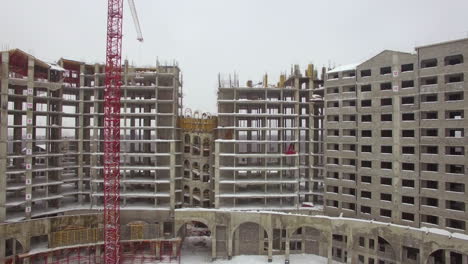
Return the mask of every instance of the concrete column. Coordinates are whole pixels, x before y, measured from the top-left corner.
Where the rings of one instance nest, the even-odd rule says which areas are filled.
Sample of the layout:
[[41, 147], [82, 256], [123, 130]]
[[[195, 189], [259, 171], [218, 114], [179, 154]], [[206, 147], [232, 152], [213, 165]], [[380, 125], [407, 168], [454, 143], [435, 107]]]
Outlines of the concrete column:
[[290, 259], [290, 233], [288, 229], [286, 231], [285, 249], [285, 263], [289, 263]]
[[216, 237], [216, 226], [215, 224], [211, 230], [211, 238], [212, 244], [211, 242], [212, 257], [212, 261], [214, 261], [215, 260], [217, 256], [217, 252]]
[[[7, 145], [8, 135], [7, 137], [8, 129], [8, 88], [9, 76], [8, 78], [9, 70], [9, 52], [4, 52], [0, 54], [2, 60], [0, 74], [0, 141], [0, 199], [0, 222], [4, 222], [6, 218], [6, 209], [5, 205], [6, 201], [6, 178], [5, 176], [7, 164]], [[0, 238], [0, 264], [4, 264], [5, 250], [5, 244], [6, 242], [4, 238]]]
[[220, 144], [219, 142], [215, 142], [215, 152], [214, 171], [214, 175], [215, 179], [214, 186], [215, 197], [214, 198], [214, 207], [216, 208], [220, 208], [219, 193], [220, 195], [219, 190], [220, 170], [219, 171], [220, 164]]
[[233, 245], [232, 238], [233, 240], [232, 236], [231, 231], [232, 230], [228, 229], [226, 230], [227, 240], [228, 246], [227, 244], [228, 250], [227, 254], [228, 256], [229, 261], [231, 259], [233, 254], [232, 253], [232, 249], [233, 251], [232, 246]]
[[272, 233], [273, 233], [272, 231], [270, 236], [268, 236], [268, 262], [272, 262], [272, 254], [273, 240]]
[[178, 253], [177, 255], [178, 251], [178, 243], [174, 241], [172, 243], [172, 257], [177, 257]]
[[[79, 115], [77, 124], [78, 126], [78, 149], [77, 149], [79, 154], [77, 158], [78, 166], [78, 191], [81, 193], [83, 192], [83, 164], [84, 166], [83, 157], [83, 147], [84, 127], [83, 129], [84, 121], [84, 101], [83, 103], [84, 97], [84, 92], [81, 87], [85, 86], [84, 78], [84, 74], [85, 70], [84, 63], [80, 67], [80, 72], [83, 74], [80, 74], [80, 80], [79, 95], [79, 103], [77, 111]], [[81, 206], [83, 202], [83, 195], [81, 194], [78, 197], [78, 201]]]
[[330, 232], [328, 238], [329, 243], [328, 244], [327, 256], [328, 260], [327, 262], [328, 264], [332, 264], [333, 262], [332, 257], [333, 259], [333, 250], [332, 252], [333, 246], [333, 239], [332, 232]]
[[96, 264], [100, 264], [101, 262], [101, 247], [102, 246], [99, 245], [95, 246], [95, 258]]
[[161, 244], [158, 240], [158, 242], [156, 242], [155, 247], [155, 254], [157, 259], [160, 259], [161, 255], [160, 250]]
[[[33, 57], [28, 57], [28, 78], [27, 87], [28, 91], [34, 90], [34, 66], [35, 62]], [[33, 125], [35, 125], [35, 121], [33, 119], [33, 109], [28, 107], [26, 117], [27, 120], [26, 125], [27, 125], [26, 130], [26, 134], [33, 134]], [[27, 167], [30, 163], [30, 169], [26, 169], [25, 175], [26, 181], [32, 182], [32, 155], [27, 153], [24, 161]], [[26, 205], [26, 218], [30, 219], [32, 213], [32, 207], [31, 200], [26, 200], [25, 207]], [[32, 184], [26, 185], [25, 194], [30, 196], [33, 200], [32, 193]], [[33, 104], [33, 94], [27, 92], [27, 104]], [[33, 145], [32, 140], [26, 140], [26, 149], [33, 150]], [[29, 207], [31, 210], [27, 211]], [[29, 119], [32, 122], [28, 122]]]
[[347, 258], [346, 263], [350, 264], [355, 263], [355, 258], [356, 254], [354, 254], [354, 249], [353, 251], [354, 243], [354, 239], [352, 231], [352, 228], [349, 228], [348, 232], [346, 232], [347, 237], [346, 244]]
[[176, 162], [176, 156], [175, 154], [176, 150], [176, 146], [174, 141], [171, 141], [170, 144], [170, 206], [171, 210], [174, 210], [175, 208], [176, 197], [175, 196], [175, 190], [176, 166], [175, 168]]
[[460, 264], [468, 264], [468, 255], [467, 257], [464, 253], [462, 256], [462, 263]]
[[450, 250], [444, 250], [444, 254], [445, 262], [447, 264], [451, 263], [450, 260]]

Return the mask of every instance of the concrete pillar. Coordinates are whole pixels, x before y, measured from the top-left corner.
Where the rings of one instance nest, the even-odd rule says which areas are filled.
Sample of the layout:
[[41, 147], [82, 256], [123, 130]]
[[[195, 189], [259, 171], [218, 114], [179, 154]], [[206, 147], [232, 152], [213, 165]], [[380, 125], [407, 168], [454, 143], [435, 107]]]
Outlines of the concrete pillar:
[[353, 251], [354, 243], [354, 239], [352, 231], [352, 227], [351, 229], [350, 227], [346, 233], [347, 237], [346, 244], [347, 258], [346, 263], [350, 264], [355, 263], [356, 254], [354, 254], [354, 249]]
[[95, 246], [95, 258], [96, 264], [100, 264], [101, 262], [101, 247], [102, 246], [99, 245]]
[[285, 249], [285, 263], [288, 264], [290, 260], [290, 233], [288, 229], [286, 231]]
[[232, 237], [233, 235], [230, 229], [228, 229], [227, 228], [226, 233], [228, 237], [227, 240], [228, 246], [227, 244], [228, 248], [228, 259], [230, 260], [232, 257], [233, 256], [232, 252], [233, 248], [232, 250], [233, 243], [232, 239], [233, 239]]
[[212, 241], [211, 245], [212, 261], [214, 261], [215, 260], [217, 256], [217, 252], [216, 237], [216, 225], [212, 228], [211, 233], [211, 241]]
[[450, 260], [450, 250], [444, 250], [444, 254], [445, 262], [447, 264], [451, 263]]
[[173, 241], [172, 244], [172, 257], [175, 257], [173, 258], [177, 257], [178, 253], [178, 249], [179, 243], [178, 243], [175, 241]]
[[157, 243], [156, 241], [155, 248], [155, 254], [157, 259], [160, 259], [161, 255], [160, 251], [161, 247], [161, 243], [158, 241]]
[[[34, 91], [34, 66], [35, 62], [33, 57], [28, 57], [28, 78], [27, 87], [28, 91]], [[27, 154], [24, 161], [26, 166], [30, 165], [29, 170], [27, 166], [25, 175], [26, 181], [32, 182], [32, 154]], [[33, 135], [33, 125], [35, 125], [35, 121], [33, 119], [33, 109], [28, 107], [26, 117], [27, 120], [33, 120], [30, 122], [26, 122], [27, 127], [26, 128], [26, 133]], [[26, 205], [26, 218], [30, 219], [32, 212], [32, 207], [31, 200], [26, 200], [25, 207]], [[25, 190], [25, 195], [30, 195], [32, 200], [32, 185], [27, 183]], [[27, 92], [27, 104], [33, 104], [33, 94]], [[33, 150], [33, 145], [32, 140], [26, 140], [26, 149]]]
[[[84, 97], [84, 92], [81, 87], [85, 86], [84, 78], [84, 74], [80, 74], [80, 80], [79, 97], [79, 104], [76, 110], [78, 111], [79, 116], [77, 121], [78, 129], [77, 138], [78, 136], [78, 150], [77, 148], [79, 154], [77, 158], [78, 171], [78, 191], [81, 193], [83, 192], [83, 164], [84, 166], [83, 157], [83, 147], [84, 141], [83, 143], [84, 131], [84, 101], [83, 103]], [[81, 206], [83, 203], [83, 195], [81, 194], [78, 197], [78, 201]], [[83, 73], [86, 71], [83, 63], [80, 67], [80, 72]]]
[[268, 262], [272, 262], [272, 254], [273, 240], [272, 233], [273, 233], [272, 231], [268, 237]]
[[460, 264], [468, 264], [468, 256], [464, 254], [462, 256], [462, 263]]
[[[1, 53], [2, 59], [0, 75], [1, 82], [0, 83], [0, 175], [2, 175], [0, 178], [0, 190], [5, 190], [6, 186], [6, 177], [4, 176], [6, 172], [7, 162], [7, 144], [8, 136], [7, 138], [8, 130], [8, 101], [9, 71], [9, 54], [10, 53], [6, 52]], [[2, 191], [0, 194], [0, 222], [4, 222], [6, 218], [6, 209], [5, 205], [6, 201], [6, 192]], [[4, 239], [0, 239], [0, 257], [4, 256], [4, 243], [5, 243]]]
[[176, 162], [176, 154], [175, 156], [176, 150], [176, 144], [173, 140], [170, 143], [170, 206], [171, 210], [174, 210], [175, 208], [176, 199], [175, 194], [175, 186], [176, 170], [176, 166], [175, 168]]
[[219, 187], [220, 173], [219, 169], [220, 161], [220, 144], [219, 142], [215, 142], [215, 152], [214, 171], [214, 179], [215, 177], [214, 186], [214, 191], [216, 195], [215, 194], [214, 201], [214, 206], [215, 208], [219, 208], [220, 207], [219, 194]]
[[332, 264], [333, 262], [332, 257], [333, 259], [333, 250], [332, 252], [333, 246], [333, 239], [332, 232], [331, 232], [327, 235], [329, 235], [328, 238], [329, 243], [328, 244], [327, 256], [328, 260], [327, 262], [328, 264]]

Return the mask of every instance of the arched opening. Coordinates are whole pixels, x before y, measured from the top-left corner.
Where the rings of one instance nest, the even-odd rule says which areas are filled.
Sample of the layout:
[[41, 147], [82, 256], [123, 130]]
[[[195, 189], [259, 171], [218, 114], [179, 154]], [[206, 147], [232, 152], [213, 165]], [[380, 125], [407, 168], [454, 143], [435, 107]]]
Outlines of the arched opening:
[[265, 229], [260, 225], [256, 223], [251, 222], [241, 223], [234, 231], [232, 244], [233, 242], [233, 255], [268, 255], [268, 235]]
[[378, 235], [377, 242], [376, 255], [377, 259], [377, 263], [387, 264], [394, 263], [395, 263], [396, 259], [396, 255], [394, 250], [393, 248], [388, 241], [383, 238], [379, 236]]
[[439, 249], [430, 254], [428, 259], [426, 263], [429, 264], [451, 264], [466, 263], [467, 260], [468, 262], [468, 255], [456, 251], [452, 251], [447, 249]]
[[181, 253], [182, 263], [184, 259], [190, 259], [186, 262], [195, 263], [207, 263], [211, 262], [212, 255], [211, 254], [211, 232], [208, 226], [204, 223], [197, 221], [193, 221], [185, 224], [181, 227], [178, 234], [183, 240], [182, 249]]
[[185, 160], [184, 163], [184, 178], [190, 179], [190, 162], [187, 160]]
[[194, 136], [193, 140], [192, 151], [192, 155], [200, 155], [200, 137], [198, 136]]
[[192, 192], [192, 196], [193, 204], [194, 207], [198, 207], [200, 206], [201, 196], [200, 189], [198, 188], [194, 188]]
[[200, 170], [198, 162], [193, 162], [192, 165], [192, 180], [200, 180]]
[[184, 144], [185, 144], [184, 148], [184, 152], [186, 153], [190, 153], [190, 148], [191, 138], [189, 134], [185, 134], [184, 139]]
[[207, 189], [203, 191], [203, 207], [205, 208], [209, 208], [210, 206], [210, 191]]
[[24, 253], [24, 250], [22, 245], [19, 241], [14, 238], [10, 238], [10, 239], [5, 240], [5, 263], [12, 263], [16, 256], [22, 253]]
[[320, 247], [326, 247], [326, 245], [320, 245], [325, 242], [320, 239], [321, 232], [317, 229], [309, 226], [303, 226], [295, 230], [290, 236], [290, 244], [289, 246], [290, 254], [309, 254], [320, 255]]
[[184, 199], [184, 204], [187, 206], [191, 205], [190, 204], [190, 189], [187, 185], [185, 186], [184, 187], [184, 191], [183, 195]]
[[203, 167], [203, 174], [202, 176], [203, 182], [209, 182], [210, 180], [210, 168], [209, 164], [204, 164]]
[[210, 154], [210, 139], [208, 138], [204, 138], [203, 141], [203, 156], [208, 157]]

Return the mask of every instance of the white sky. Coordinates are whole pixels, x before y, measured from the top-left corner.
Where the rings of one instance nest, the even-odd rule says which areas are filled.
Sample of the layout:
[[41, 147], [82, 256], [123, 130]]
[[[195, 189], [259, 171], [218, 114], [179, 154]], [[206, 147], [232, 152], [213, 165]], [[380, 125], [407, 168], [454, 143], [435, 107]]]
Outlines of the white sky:
[[[291, 64], [301, 64], [302, 71], [309, 62], [321, 67], [329, 63], [339, 65], [363, 61], [385, 49], [413, 51], [415, 46], [468, 36], [467, 0], [337, 0], [333, 1], [287, 0], [135, 0], [145, 41], [142, 45], [136, 41], [136, 35], [127, 2], [125, 4], [123, 58], [127, 58], [136, 65], [154, 65], [157, 57], [161, 62], [177, 60], [184, 74], [184, 102], [186, 107], [208, 111], [216, 112], [216, 92], [217, 76], [219, 72], [226, 74], [238, 72], [242, 83], [249, 79], [259, 82], [266, 71], [270, 74], [270, 80], [275, 81], [281, 72], [289, 72]], [[0, 0], [2, 12], [0, 22], [0, 48], [20, 48], [36, 56], [52, 61], [65, 57], [92, 62], [104, 62], [106, 29], [106, 0]]]

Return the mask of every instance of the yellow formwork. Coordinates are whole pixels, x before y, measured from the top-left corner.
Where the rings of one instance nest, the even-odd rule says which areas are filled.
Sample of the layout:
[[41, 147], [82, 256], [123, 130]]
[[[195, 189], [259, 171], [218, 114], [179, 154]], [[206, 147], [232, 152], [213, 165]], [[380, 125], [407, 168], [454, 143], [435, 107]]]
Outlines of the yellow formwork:
[[179, 127], [181, 128], [185, 131], [196, 132], [205, 132], [209, 133], [213, 131], [217, 126], [217, 119], [218, 118], [214, 117], [208, 119], [196, 118], [187, 117], [183, 117], [178, 119]]
[[130, 227], [130, 236], [132, 240], [136, 240], [145, 238], [144, 237], [143, 232], [143, 224], [131, 224]]
[[94, 243], [98, 241], [98, 229], [95, 228], [91, 229], [86, 229], [68, 230], [55, 232], [51, 233], [50, 247], [61, 247], [70, 245], [90, 243]]

